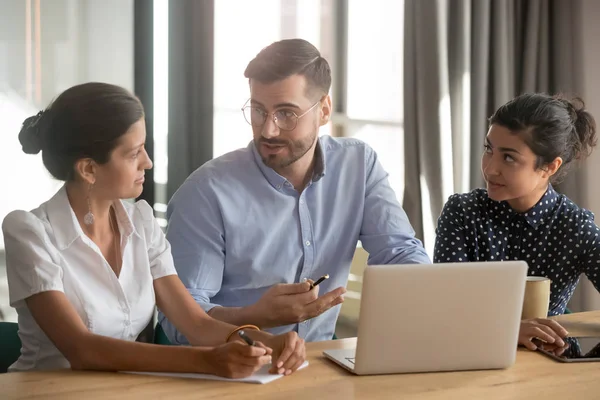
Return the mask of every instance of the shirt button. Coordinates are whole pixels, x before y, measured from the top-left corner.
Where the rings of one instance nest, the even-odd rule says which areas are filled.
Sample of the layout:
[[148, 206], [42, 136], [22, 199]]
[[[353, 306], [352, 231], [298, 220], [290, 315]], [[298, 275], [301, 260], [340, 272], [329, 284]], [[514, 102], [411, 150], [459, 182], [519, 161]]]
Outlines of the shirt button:
[[129, 326], [130, 325], [130, 321], [128, 320], [125, 321], [125, 326]]
[[279, 190], [283, 187], [280, 185], [278, 185], [276, 186], [277, 190]]
[[305, 243], [306, 246], [310, 246], [311, 244], [311, 243], [308, 239]]
[[304, 204], [304, 200], [302, 199], [300, 199], [299, 203], [302, 204]]
[[290, 186], [291, 186], [290, 182], [286, 181], [284, 184], [284, 185], [289, 187]]

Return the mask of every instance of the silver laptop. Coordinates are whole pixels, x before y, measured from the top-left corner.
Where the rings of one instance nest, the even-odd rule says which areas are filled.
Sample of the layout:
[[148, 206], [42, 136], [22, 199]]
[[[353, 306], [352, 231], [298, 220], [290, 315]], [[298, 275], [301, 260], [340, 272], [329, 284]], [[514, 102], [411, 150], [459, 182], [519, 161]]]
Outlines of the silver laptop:
[[367, 266], [364, 275], [360, 309], [357, 349], [327, 350], [323, 355], [357, 375], [508, 368], [515, 360], [528, 265], [520, 261], [415, 265]]

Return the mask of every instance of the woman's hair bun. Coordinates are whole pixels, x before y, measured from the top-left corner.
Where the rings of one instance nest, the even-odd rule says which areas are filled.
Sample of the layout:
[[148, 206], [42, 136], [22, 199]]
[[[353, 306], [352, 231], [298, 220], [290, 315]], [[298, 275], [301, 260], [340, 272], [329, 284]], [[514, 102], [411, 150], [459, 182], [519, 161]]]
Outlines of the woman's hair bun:
[[42, 150], [43, 144], [43, 122], [45, 111], [40, 111], [39, 113], [24, 120], [23, 124], [18, 137], [24, 152], [28, 154], [37, 154]]

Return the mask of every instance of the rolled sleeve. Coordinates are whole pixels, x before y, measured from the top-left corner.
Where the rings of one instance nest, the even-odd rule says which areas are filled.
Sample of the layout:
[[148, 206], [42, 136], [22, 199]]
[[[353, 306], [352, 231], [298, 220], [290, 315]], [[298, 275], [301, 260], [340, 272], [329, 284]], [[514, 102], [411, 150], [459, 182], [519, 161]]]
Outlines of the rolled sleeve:
[[152, 209], [146, 201], [141, 200], [136, 203], [136, 207], [142, 216], [144, 223], [144, 228], [146, 240], [148, 247], [148, 254], [151, 274], [154, 281], [155, 280], [166, 276], [178, 274], [175, 269], [170, 245], [162, 231], [153, 213]]
[[388, 181], [388, 175], [379, 162], [376, 153], [367, 146], [366, 160], [367, 168], [365, 199], [365, 207], [360, 235], [360, 239], [364, 248], [370, 253], [368, 263], [372, 265], [429, 263], [431, 262], [420, 240], [418, 240], [405, 212], [399, 203], [395, 194]]
[[10, 305], [15, 308], [22, 306], [24, 300], [36, 294], [48, 291], [57, 291], [64, 292], [63, 283], [63, 270], [55, 261], [56, 254], [50, 254], [56, 251], [48, 236], [41, 220], [31, 213], [23, 211], [13, 211], [4, 220], [2, 226], [4, 236]]

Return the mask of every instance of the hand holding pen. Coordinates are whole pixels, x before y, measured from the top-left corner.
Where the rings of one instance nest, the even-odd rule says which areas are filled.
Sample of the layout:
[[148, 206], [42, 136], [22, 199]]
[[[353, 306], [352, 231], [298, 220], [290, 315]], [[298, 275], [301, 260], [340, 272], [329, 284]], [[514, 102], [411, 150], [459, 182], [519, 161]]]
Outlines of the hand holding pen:
[[[267, 342], [272, 350], [272, 365], [268, 372], [276, 374], [289, 375], [299, 368], [306, 358], [306, 353], [304, 340], [298, 337], [297, 332], [288, 332], [281, 335], [271, 336]], [[251, 338], [243, 330], [239, 330], [237, 335], [249, 346], [263, 346], [261, 342], [256, 342]]]
[[241, 331], [238, 331], [238, 335], [250, 346], [254, 346], [255, 344], [255, 342], [248, 336], [247, 336], [243, 330], [239, 330]]
[[343, 295], [347, 290], [343, 287], [338, 287], [320, 296], [318, 288], [330, 275], [325, 275], [314, 281], [308, 280], [300, 283], [286, 284], [277, 284], [269, 288], [258, 301], [252, 306], [250, 320], [254, 321], [262, 328], [269, 328], [302, 322], [318, 316], [333, 307], [340, 304], [344, 301]]

